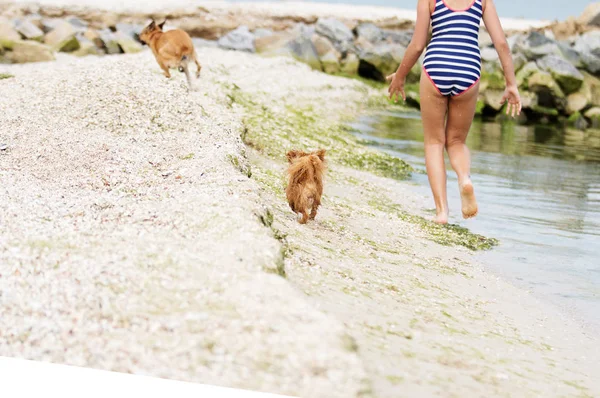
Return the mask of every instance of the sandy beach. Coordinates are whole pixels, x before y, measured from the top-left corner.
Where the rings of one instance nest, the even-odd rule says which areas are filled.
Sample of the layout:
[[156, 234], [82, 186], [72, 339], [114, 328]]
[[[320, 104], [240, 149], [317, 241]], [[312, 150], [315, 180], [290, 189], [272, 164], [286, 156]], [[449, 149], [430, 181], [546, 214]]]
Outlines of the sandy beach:
[[[0, 181], [0, 355], [305, 397], [588, 397], [600, 395], [598, 339], [562, 313], [490, 273], [474, 259], [473, 250], [487, 241], [462, 229], [437, 227], [426, 221], [429, 199], [415, 195], [405, 180], [390, 178], [388, 158], [363, 146], [343, 126], [358, 114], [386, 105], [383, 92], [358, 81], [317, 72], [291, 59], [204, 48], [198, 50], [204, 73], [195, 92], [188, 92], [183, 74], [166, 80], [147, 49], [139, 54], [79, 58], [59, 53], [56, 62], [0, 66], [0, 126]], [[302, 227], [284, 202], [285, 149], [304, 149], [327, 148], [329, 161], [323, 206], [316, 221]]]

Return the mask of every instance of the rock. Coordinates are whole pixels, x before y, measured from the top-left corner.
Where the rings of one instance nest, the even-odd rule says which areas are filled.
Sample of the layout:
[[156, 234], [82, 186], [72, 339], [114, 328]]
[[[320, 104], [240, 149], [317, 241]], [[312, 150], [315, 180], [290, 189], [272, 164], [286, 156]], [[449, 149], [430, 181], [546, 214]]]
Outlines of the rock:
[[359, 53], [363, 50], [365, 50], [373, 48], [374, 44], [370, 42], [363, 37], [358, 37], [353, 43], [354, 47], [358, 49], [358, 53]]
[[575, 112], [577, 113], [574, 113], [568, 118], [567, 123], [570, 126], [580, 130], [584, 130], [588, 128], [589, 124], [580, 112]]
[[543, 113], [552, 116], [558, 115], [558, 109], [564, 109], [566, 106], [566, 100], [565, 95], [550, 73], [539, 71], [533, 74], [528, 80], [528, 85], [529, 91], [537, 94], [538, 100], [537, 106], [532, 108], [536, 113]]
[[[507, 42], [512, 53], [513, 52], [514, 54], [516, 45], [521, 39], [522, 41], [523, 36], [522, 34], [517, 34], [510, 36], [507, 38]], [[490, 40], [490, 45], [492, 44], [491, 41], [491, 37]]]
[[5, 18], [0, 17], [0, 46], [7, 49], [11, 49], [14, 42], [21, 40], [21, 36], [17, 31], [17, 30], [13, 28], [12, 23]]
[[593, 106], [600, 106], [600, 79], [588, 73], [584, 72], [584, 85], [588, 87], [590, 91], [591, 95], [591, 101], [590, 101]]
[[76, 37], [76, 32], [72, 25], [67, 22], [63, 22], [44, 36], [44, 43], [50, 46], [53, 50], [63, 52], [72, 52], [78, 50], [80, 47], [79, 43]]
[[358, 72], [360, 61], [357, 55], [353, 53], [348, 53], [346, 57], [342, 61], [341, 68], [341, 72], [348, 75], [354, 75], [358, 74]]
[[217, 48], [219, 43], [215, 40], [208, 40], [200, 38], [193, 38], [192, 41], [195, 47], [198, 48], [206, 47], [213, 48]]
[[24, 39], [29, 40], [42, 41], [44, 36], [44, 32], [39, 28], [31, 22], [27, 20], [23, 20], [17, 24], [16, 29], [21, 35]]
[[80, 48], [74, 52], [73, 51], [73, 55], [78, 56], [97, 55], [102, 54], [95, 42], [87, 38], [84, 33], [78, 32], [76, 35], [80, 45]]
[[317, 34], [314, 34], [311, 39], [317, 53], [320, 58], [331, 53], [335, 55], [338, 61], [341, 57], [341, 54], [337, 51], [335, 47], [331, 41], [325, 37]]
[[141, 52], [143, 48], [141, 44], [137, 41], [129, 34], [117, 31], [115, 35], [117, 42], [123, 53], [129, 54]]
[[316, 28], [313, 26], [307, 25], [303, 23], [297, 23], [292, 30], [292, 34], [294, 34], [294, 36], [303, 36], [308, 38], [312, 38], [316, 33]]
[[334, 74], [340, 72], [340, 65], [338, 56], [332, 51], [320, 57], [321, 64], [323, 69], [325, 73]]
[[486, 47], [481, 50], [481, 57], [484, 61], [489, 62], [495, 62], [499, 61], [499, 57], [497, 51], [492, 47]]
[[356, 29], [356, 33], [359, 38], [363, 38], [371, 43], [377, 43], [383, 40], [384, 34], [382, 30], [378, 27], [372, 23], [364, 23], [359, 25]]
[[398, 44], [406, 48], [410, 43], [413, 35], [413, 31], [409, 30], [403, 31], [399, 31], [383, 30], [383, 39], [389, 43], [394, 44]]
[[591, 127], [595, 129], [596, 129], [600, 128], [600, 107], [594, 107], [585, 111], [584, 115], [589, 121], [590, 119]]
[[272, 30], [269, 29], [259, 28], [253, 31], [254, 38], [258, 38], [271, 36], [274, 34]]
[[335, 45], [337, 50], [343, 53], [349, 50], [350, 46], [354, 39], [354, 36], [351, 30], [339, 20], [332, 18], [319, 18], [316, 25], [316, 33], [326, 37]]
[[55, 60], [55, 57], [50, 47], [35, 41], [16, 41], [13, 45], [12, 50], [5, 55], [11, 62], [16, 63], [42, 62]]
[[523, 109], [532, 109], [532, 108], [537, 106], [538, 104], [538, 98], [536, 94], [528, 91], [521, 91], [520, 94], [522, 106]]
[[571, 46], [564, 43], [556, 43], [561, 51], [563, 57], [574, 66], [577, 68], [580, 68], [584, 66], [581, 55], [576, 51]]
[[85, 32], [88, 28], [88, 23], [77, 17], [71, 17], [67, 19], [67, 22], [78, 32]]
[[590, 53], [595, 56], [600, 57], [600, 30], [594, 30], [585, 33], [579, 36], [575, 41], [574, 50], [580, 53]]
[[543, 34], [535, 31], [532, 31], [518, 40], [515, 44], [513, 51], [520, 52], [529, 60], [536, 60], [550, 54], [561, 56], [563, 55], [558, 45], [554, 40], [550, 39]]
[[587, 71], [596, 75], [600, 73], [600, 57], [598, 57], [590, 53], [585, 53], [585, 52], [580, 54], [581, 60], [581, 62], [583, 66]]
[[519, 87], [527, 86], [528, 81], [529, 77], [540, 70], [535, 62], [527, 62], [516, 74], [516, 80]]
[[600, 2], [596, 2], [588, 5], [584, 10], [582, 14], [579, 18], [579, 22], [584, 25], [600, 26]]
[[513, 55], [513, 63], [515, 71], [518, 71], [527, 63], [527, 59], [521, 54], [517, 54]]
[[498, 68], [494, 68], [490, 69], [486, 68], [482, 72], [480, 82], [480, 90], [484, 91], [488, 89], [495, 90], [504, 90], [506, 86], [505, 78], [503, 72]]
[[230, 50], [243, 51], [254, 53], [256, 51], [254, 43], [255, 38], [247, 26], [241, 26], [236, 29], [228, 33], [224, 36], [219, 39], [218, 41], [219, 47]]
[[484, 29], [480, 29], [479, 36], [479, 46], [480, 48], [484, 48], [492, 46], [493, 44], [491, 37], [488, 32]]
[[381, 81], [385, 81], [385, 77], [395, 72], [404, 55], [405, 48], [399, 45], [385, 43], [381, 43], [370, 49], [363, 50], [360, 54], [360, 59], [359, 74], [364, 77], [370, 78]]
[[56, 18], [45, 18], [40, 21], [41, 27], [44, 33], [48, 33], [59, 26], [61, 24], [65, 22], [66, 21]]
[[568, 115], [581, 111], [588, 106], [590, 100], [589, 96], [587, 96], [583, 93], [578, 92], [571, 94], [567, 97], [567, 102], [566, 111]]
[[117, 23], [116, 26], [116, 32], [119, 33], [126, 35], [133, 39], [137, 41], [140, 41], [139, 34], [140, 36], [142, 29], [143, 31], [143, 26], [139, 25], [124, 23]]
[[308, 65], [316, 70], [322, 70], [321, 62], [314, 46], [310, 38], [303, 36], [299, 36], [288, 43], [287, 47], [290, 51], [291, 55], [296, 59]]
[[501, 102], [504, 92], [503, 90], [493, 90], [489, 89], [482, 93], [483, 99], [486, 106], [491, 108], [496, 112], [501, 110], [504, 105]]
[[295, 37], [289, 32], [281, 32], [283, 33], [278, 33], [268, 36], [257, 38], [254, 40], [255, 51], [260, 54], [271, 55], [281, 55], [289, 53], [289, 49], [287, 48], [287, 44]]
[[100, 40], [102, 44], [101, 48], [105, 50], [107, 54], [117, 54], [121, 53], [121, 48], [119, 45], [116, 35], [109, 29], [102, 29], [97, 32]]
[[583, 83], [584, 77], [572, 64], [560, 57], [553, 55], [549, 55], [537, 61], [538, 67], [542, 70], [549, 72], [560, 86], [565, 94], [569, 94], [579, 90], [579, 89]]

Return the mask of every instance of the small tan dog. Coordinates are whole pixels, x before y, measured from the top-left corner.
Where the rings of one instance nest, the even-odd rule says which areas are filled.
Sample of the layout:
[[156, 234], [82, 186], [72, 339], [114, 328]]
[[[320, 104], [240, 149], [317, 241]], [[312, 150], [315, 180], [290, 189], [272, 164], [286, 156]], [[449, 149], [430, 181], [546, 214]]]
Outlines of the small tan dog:
[[[287, 157], [289, 162], [288, 175], [289, 180], [286, 190], [286, 194], [288, 202], [292, 210], [297, 214], [302, 214], [302, 218], [299, 220], [300, 224], [306, 224], [310, 217], [311, 221], [316, 217], [318, 208], [321, 203], [321, 199], [323, 191], [323, 176], [326, 168], [325, 157], [326, 150], [321, 149], [311, 153], [295, 150], [287, 152]], [[306, 210], [310, 209], [310, 216]]]
[[166, 21], [158, 25], [153, 19], [150, 24], [141, 31], [139, 39], [150, 47], [159, 65], [167, 78], [171, 77], [169, 70], [171, 68], [178, 68], [180, 72], [185, 72], [189, 88], [192, 88], [192, 82], [189, 67], [189, 62], [194, 61], [197, 67], [197, 71], [196, 78], [200, 78], [201, 66], [197, 59], [193, 43], [190, 37], [185, 31], [178, 29], [163, 32], [163, 28]]

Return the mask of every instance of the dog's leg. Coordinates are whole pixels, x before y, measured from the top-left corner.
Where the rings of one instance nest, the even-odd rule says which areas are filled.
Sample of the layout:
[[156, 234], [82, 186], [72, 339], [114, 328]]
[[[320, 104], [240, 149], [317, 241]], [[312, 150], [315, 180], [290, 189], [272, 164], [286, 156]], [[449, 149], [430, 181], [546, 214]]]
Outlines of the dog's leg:
[[158, 60], [159, 65], [163, 71], [165, 76], [168, 78], [171, 78], [171, 75], [168, 67], [163, 63], [159, 61]]
[[301, 224], [306, 224], [308, 222], [309, 216], [309, 215], [306, 210], [303, 210], [301, 211], [302, 217], [299, 222]]
[[183, 70], [185, 74], [187, 80], [188, 86], [191, 91], [192, 87], [192, 79], [191, 75], [187, 61], [183, 62], [182, 62], [181, 66], [180, 66]]
[[312, 205], [312, 209], [310, 215], [310, 219], [313, 220], [314, 220], [317, 214], [318, 208], [321, 205], [320, 200], [321, 199], [320, 197], [316, 197], [313, 201]]
[[201, 73], [202, 66], [201, 65], [198, 61], [196, 52], [194, 51], [193, 55], [192, 56], [193, 60], [195, 63], [197, 67], [197, 72], [196, 77], [199, 78]]

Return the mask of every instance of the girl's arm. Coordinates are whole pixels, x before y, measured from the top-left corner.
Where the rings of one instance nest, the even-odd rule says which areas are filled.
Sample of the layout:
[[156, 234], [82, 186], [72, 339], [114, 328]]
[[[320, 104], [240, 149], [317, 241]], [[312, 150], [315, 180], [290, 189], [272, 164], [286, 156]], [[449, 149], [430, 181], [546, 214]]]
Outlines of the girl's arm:
[[508, 105], [506, 113], [514, 116], [520, 114], [521, 108], [521, 103], [516, 80], [513, 62], [510, 49], [500, 22], [493, 0], [485, 0], [485, 6], [483, 16], [484, 23], [500, 59], [504, 74], [506, 83], [506, 90], [502, 99], [502, 103], [508, 101]]
[[400, 65], [396, 73], [387, 77], [387, 80], [392, 80], [388, 91], [392, 100], [396, 96], [401, 95], [404, 100], [406, 99], [404, 91], [404, 84], [406, 77], [415, 64], [418, 60], [425, 48], [429, 31], [430, 23], [430, 0], [418, 0], [417, 11], [417, 16], [414, 34], [409, 45], [406, 50]]

